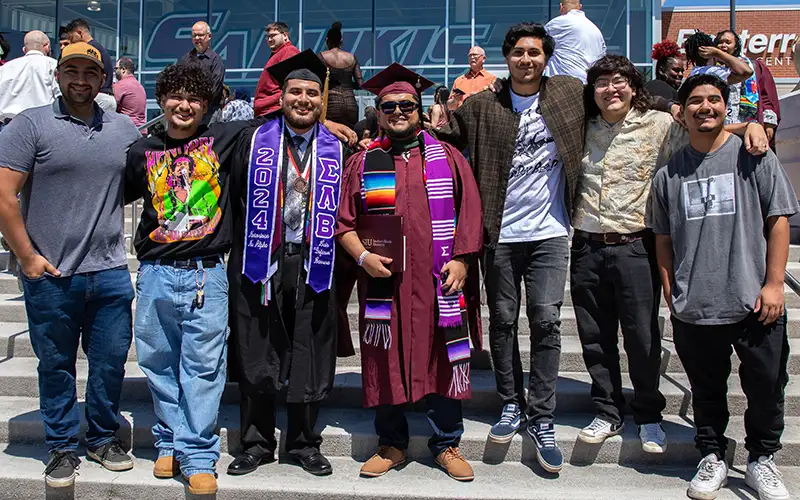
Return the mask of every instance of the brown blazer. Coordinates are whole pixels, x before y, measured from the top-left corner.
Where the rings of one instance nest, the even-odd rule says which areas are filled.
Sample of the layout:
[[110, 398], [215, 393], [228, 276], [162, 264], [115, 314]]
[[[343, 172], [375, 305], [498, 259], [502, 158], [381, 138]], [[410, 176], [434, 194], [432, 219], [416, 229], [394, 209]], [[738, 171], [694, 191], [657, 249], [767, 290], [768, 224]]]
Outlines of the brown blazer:
[[[521, 114], [514, 113], [510, 93], [510, 83], [506, 80], [499, 92], [485, 91], [472, 95], [452, 114], [448, 124], [434, 131], [438, 138], [454, 145], [460, 150], [468, 148], [469, 158], [480, 191], [483, 213], [485, 246], [494, 250], [498, 241], [501, 226], [509, 175]], [[585, 131], [585, 108], [583, 94], [583, 84], [577, 79], [567, 76], [543, 77], [540, 93], [540, 105], [543, 118], [552, 135], [563, 162], [566, 178], [565, 200], [567, 212], [571, 218], [576, 186], [580, 173]]]

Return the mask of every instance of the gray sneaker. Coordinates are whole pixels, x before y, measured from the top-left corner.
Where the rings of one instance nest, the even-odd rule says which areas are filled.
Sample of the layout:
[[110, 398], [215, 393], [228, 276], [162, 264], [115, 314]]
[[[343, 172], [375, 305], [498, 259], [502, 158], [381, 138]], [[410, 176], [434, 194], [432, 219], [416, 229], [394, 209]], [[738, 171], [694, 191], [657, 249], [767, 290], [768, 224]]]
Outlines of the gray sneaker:
[[99, 463], [109, 470], [114, 471], [126, 471], [132, 469], [134, 465], [132, 459], [122, 448], [119, 441], [115, 439], [107, 444], [92, 450], [87, 450], [87, 457]]
[[80, 465], [80, 460], [73, 451], [54, 451], [50, 453], [50, 459], [44, 471], [46, 486], [53, 488], [63, 488], [73, 485], [76, 472]]

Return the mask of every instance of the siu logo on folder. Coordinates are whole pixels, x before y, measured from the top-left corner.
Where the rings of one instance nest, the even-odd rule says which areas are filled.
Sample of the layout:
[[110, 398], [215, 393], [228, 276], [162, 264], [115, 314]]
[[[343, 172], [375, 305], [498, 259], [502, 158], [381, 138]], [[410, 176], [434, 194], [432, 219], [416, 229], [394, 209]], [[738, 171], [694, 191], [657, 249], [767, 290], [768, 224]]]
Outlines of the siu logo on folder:
[[394, 274], [405, 271], [406, 249], [406, 241], [403, 232], [403, 217], [399, 215], [361, 215], [358, 220], [357, 232], [365, 249], [373, 253], [393, 259], [390, 269]]

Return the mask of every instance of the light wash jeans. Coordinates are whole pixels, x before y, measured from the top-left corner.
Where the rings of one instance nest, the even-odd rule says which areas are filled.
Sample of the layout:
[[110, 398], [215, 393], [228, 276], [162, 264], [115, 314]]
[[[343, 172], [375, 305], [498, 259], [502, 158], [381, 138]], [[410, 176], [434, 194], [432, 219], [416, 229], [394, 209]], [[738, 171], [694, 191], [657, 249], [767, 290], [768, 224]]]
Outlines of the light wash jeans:
[[[215, 432], [220, 403], [226, 381], [228, 322], [228, 285], [225, 266], [221, 263], [212, 268], [189, 270], [162, 265], [157, 261], [143, 261], [138, 272], [136, 288], [137, 298], [134, 325], [134, 334], [139, 364], [147, 378], [158, 420], [152, 430], [160, 457], [173, 455], [180, 461], [181, 471], [186, 478], [198, 473], [213, 473], [220, 454], [219, 436]], [[205, 275], [203, 308], [197, 308], [195, 302], [197, 283]]]

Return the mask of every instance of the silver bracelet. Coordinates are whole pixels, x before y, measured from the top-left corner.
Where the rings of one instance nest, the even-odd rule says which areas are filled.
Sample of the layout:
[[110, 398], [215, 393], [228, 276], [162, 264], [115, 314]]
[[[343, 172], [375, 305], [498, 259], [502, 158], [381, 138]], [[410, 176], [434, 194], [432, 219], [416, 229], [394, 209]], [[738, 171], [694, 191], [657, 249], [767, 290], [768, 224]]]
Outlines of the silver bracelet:
[[363, 267], [363, 263], [365, 259], [370, 253], [368, 250], [364, 250], [360, 256], [359, 257], [357, 261], [359, 267]]

